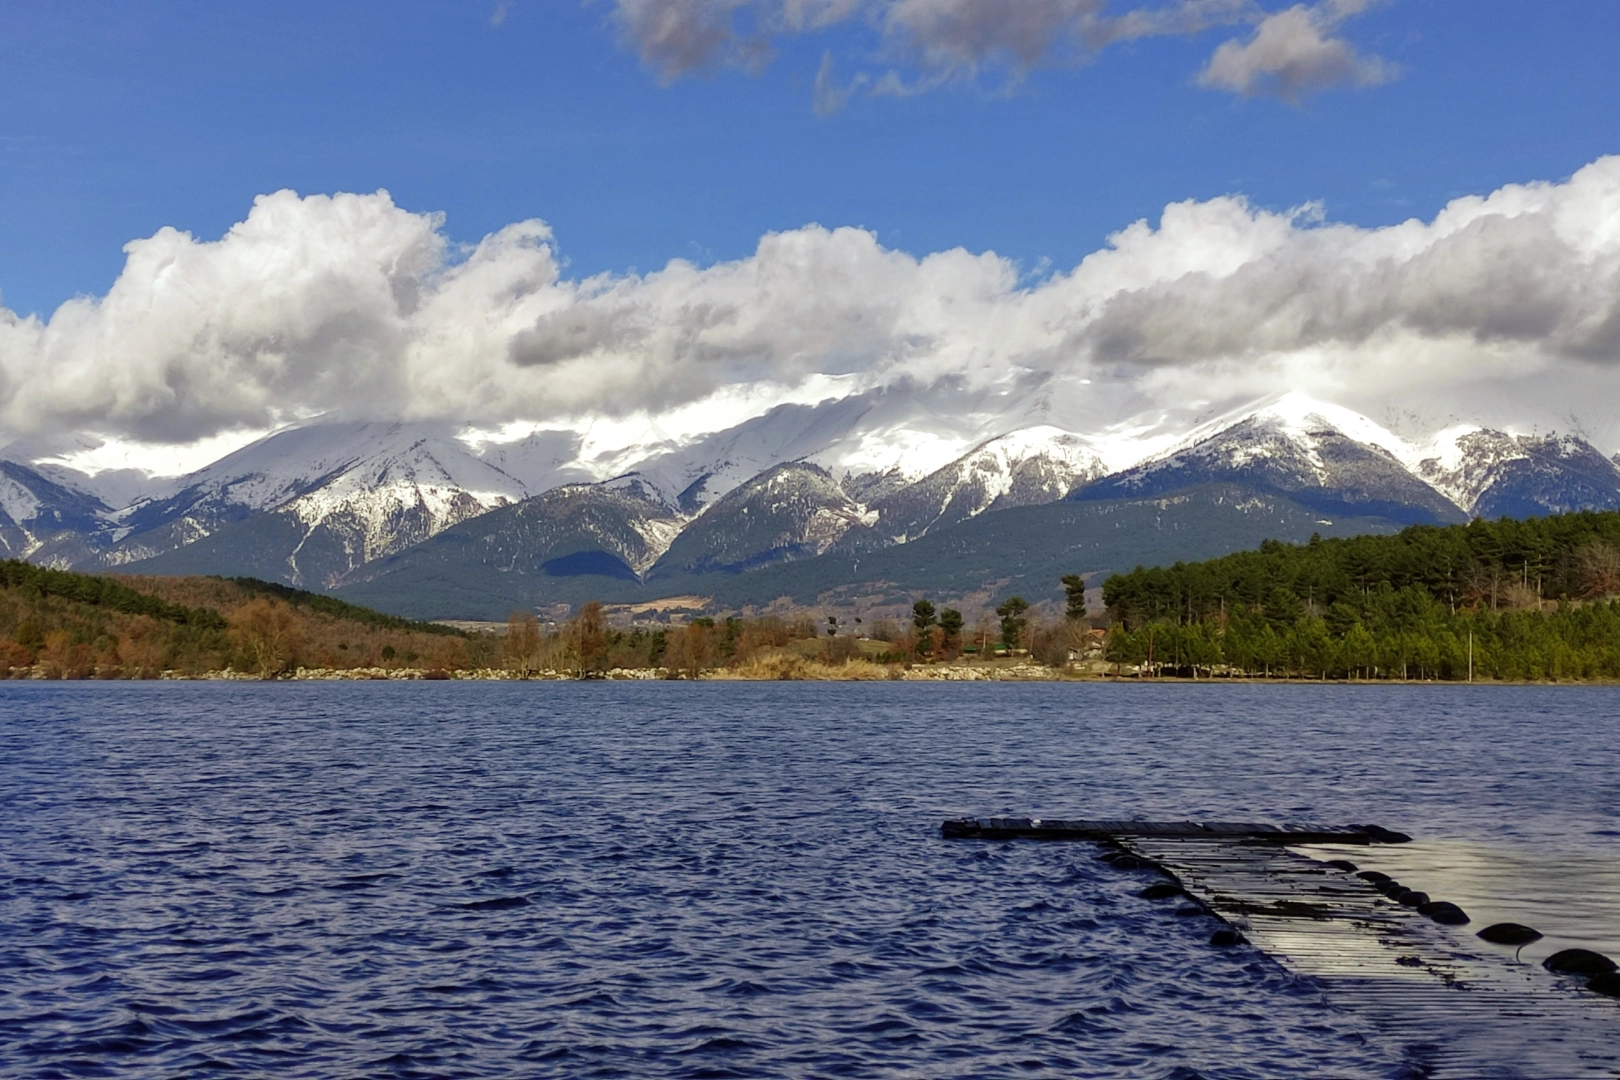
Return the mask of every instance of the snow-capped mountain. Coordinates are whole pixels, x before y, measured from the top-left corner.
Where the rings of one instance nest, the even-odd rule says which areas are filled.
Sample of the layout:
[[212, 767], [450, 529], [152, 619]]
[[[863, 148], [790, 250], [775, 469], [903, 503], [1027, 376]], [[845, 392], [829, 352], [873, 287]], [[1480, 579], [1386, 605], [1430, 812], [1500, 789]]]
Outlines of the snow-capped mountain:
[[[1047, 387], [1037, 386], [912, 395], [894, 387], [774, 408], [723, 430], [679, 438], [655, 430], [618, 443], [587, 430], [532, 429], [511, 436], [444, 425], [316, 422], [275, 433], [182, 477], [143, 481], [122, 473], [101, 481], [73, 471], [66, 457], [32, 459], [14, 443], [0, 460], [0, 548], [6, 554], [61, 566], [141, 572], [246, 574], [314, 588], [365, 587], [384, 596], [387, 581], [481, 582], [487, 591], [524, 576], [526, 596], [545, 596], [548, 579], [592, 577], [654, 588], [660, 581], [828, 556], [857, 558], [951, 531], [987, 514], [1070, 499], [1088, 503], [1166, 498], [1197, 488], [1219, 487], [1222, 508], [1294, 506], [1298, 513], [1369, 528], [1620, 506], [1620, 465], [1577, 437], [1517, 434], [1477, 425], [1457, 425], [1421, 440], [1407, 440], [1352, 410], [1292, 392], [1244, 405], [1185, 429], [1175, 415], [1129, 416], [1078, 426], [1084, 415], [1052, 408]], [[119, 508], [107, 493], [136, 491], [140, 497]]]
[[252, 549], [254, 565], [289, 583], [320, 588], [333, 583], [355, 567], [415, 544], [458, 522], [530, 495], [524, 484], [476, 455], [448, 431], [403, 424], [314, 424], [277, 433], [236, 452], [112, 516], [120, 534], [117, 543], [97, 559], [99, 566], [173, 572], [224, 572], [238, 550]]
[[[844, 543], [859, 550], [887, 546], [995, 508], [1055, 501], [1101, 470], [1100, 461], [1081, 438], [1046, 425], [997, 437], [914, 484], [899, 480], [898, 498], [867, 504], [856, 492], [881, 490], [883, 474], [847, 472], [841, 482], [831, 471], [803, 460], [775, 464], [735, 484], [723, 479], [724, 493], [705, 506], [688, 481], [690, 472], [670, 470], [668, 456], [613, 481], [562, 488], [474, 519], [398, 556], [370, 563], [347, 576], [347, 582], [380, 581], [390, 574], [413, 579], [460, 559], [493, 560], [506, 573], [569, 576], [580, 574], [653, 581], [716, 571], [734, 572], [775, 562], [812, 558]], [[745, 452], [766, 461], [758, 425], [706, 444], [719, 457], [708, 462], [689, 448], [682, 462], [707, 482], [736, 467]], [[842, 434], [824, 410], [794, 408], [773, 414], [789, 422], [775, 445], [784, 448], [824, 447], [828, 436]], [[927, 518], [887, 536], [884, 517], [921, 506]], [[634, 497], [627, 503], [613, 495], [622, 490]], [[908, 504], [904, 496], [915, 488], [920, 495]]]
[[954, 461], [915, 482], [867, 496], [869, 508], [877, 514], [875, 523], [850, 535], [852, 546], [866, 547], [905, 543], [927, 534], [931, 530], [952, 525], [988, 511], [1061, 500], [1079, 486], [1107, 473], [1101, 458], [1086, 438], [1046, 425], [1037, 425], [988, 440]]
[[1514, 435], [1490, 429], [1465, 426], [1449, 429], [1415, 452], [1415, 472], [1471, 515], [1488, 518], [1540, 516], [1582, 509], [1620, 509], [1620, 465], [1577, 436]]
[[554, 578], [590, 575], [635, 581], [655, 563], [678, 533], [685, 520], [646, 485], [636, 481], [566, 485], [458, 524], [402, 552], [361, 566], [349, 574], [349, 583], [364, 583], [397, 575], [414, 580], [450, 579], [473, 589], [500, 592], [503, 580], [515, 578]]
[[653, 578], [718, 571], [734, 572], [776, 561], [819, 556], [827, 551], [853, 527], [874, 523], [877, 515], [850, 499], [836, 479], [824, 469], [804, 462], [789, 462], [774, 467], [729, 491], [683, 529], [650, 572]]
[[632, 472], [688, 513], [695, 513], [779, 463], [802, 461], [821, 467], [852, 492], [861, 488], [866, 494], [914, 482], [962, 454], [982, 437], [977, 428], [988, 423], [1003, 431], [1019, 426], [1019, 402], [973, 417], [968, 426], [925, 397], [916, 400], [889, 388], [814, 403], [781, 405], [733, 427], [676, 445], [653, 446], [640, 460], [618, 459], [623, 472]]
[[1465, 515], [1450, 499], [1412, 472], [1401, 458], [1410, 451], [1402, 440], [1359, 414], [1291, 393], [1234, 417], [1226, 417], [1197, 429], [1172, 451], [1083, 487], [1073, 497], [1088, 500], [1124, 498], [1170, 492], [1208, 483], [1240, 483], [1264, 492], [1284, 495], [1325, 515], [1384, 518], [1401, 523], [1460, 521]]
[[30, 466], [13, 460], [0, 459], [0, 553], [9, 558], [25, 559], [62, 568], [93, 558], [101, 546], [109, 542], [108, 506], [93, 495], [54, 480]]

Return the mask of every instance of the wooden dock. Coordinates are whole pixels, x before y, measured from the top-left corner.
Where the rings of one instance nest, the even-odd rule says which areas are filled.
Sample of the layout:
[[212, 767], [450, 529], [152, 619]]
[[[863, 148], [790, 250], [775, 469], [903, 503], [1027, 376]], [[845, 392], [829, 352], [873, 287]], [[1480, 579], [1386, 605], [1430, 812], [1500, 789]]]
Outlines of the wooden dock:
[[1445, 926], [1386, 895], [1342, 859], [1313, 858], [1290, 845], [1389, 843], [1409, 838], [1374, 826], [1316, 826], [1221, 823], [1116, 822], [998, 818], [946, 822], [945, 837], [1002, 840], [1031, 838], [1093, 841], [1110, 849], [1115, 867], [1176, 888], [1160, 890], [1168, 917], [1177, 905], [1193, 900], [1285, 969], [1318, 983], [1329, 1002], [1362, 1027], [1369, 1042], [1390, 1048], [1415, 1075], [1432, 1079], [1620, 1077], [1620, 1002], [1586, 991], [1582, 980], [1560, 978], [1476, 939], [1477, 926]]
[[1184, 821], [1172, 822], [1022, 818], [964, 818], [944, 821], [941, 834], [948, 839], [1025, 839], [1113, 841], [1150, 838], [1237, 839], [1276, 844], [1343, 844], [1408, 843], [1410, 836], [1374, 825], [1336, 826]]

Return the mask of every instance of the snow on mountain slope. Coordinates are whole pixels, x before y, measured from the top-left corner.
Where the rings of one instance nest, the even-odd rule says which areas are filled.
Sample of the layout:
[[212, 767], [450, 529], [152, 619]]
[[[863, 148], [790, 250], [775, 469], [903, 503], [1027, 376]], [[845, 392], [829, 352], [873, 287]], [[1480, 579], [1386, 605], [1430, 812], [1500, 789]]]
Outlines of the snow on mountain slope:
[[4, 515], [4, 519], [13, 523], [19, 523], [31, 520], [37, 515], [43, 505], [39, 497], [23, 476], [15, 475], [23, 469], [8, 462], [0, 464], [0, 513]]
[[684, 573], [733, 572], [773, 562], [817, 556], [826, 552], [853, 527], [873, 524], [877, 516], [848, 498], [835, 478], [825, 469], [803, 462], [791, 462], [776, 466], [729, 491], [684, 528], [650, 572], [649, 577], [668, 577]]
[[1237, 482], [1286, 495], [1325, 514], [1386, 517], [1397, 522], [1459, 521], [1463, 516], [1453, 502], [1410, 471], [1404, 460], [1412, 451], [1404, 441], [1358, 413], [1290, 393], [1236, 415], [1227, 415], [1197, 428], [1169, 453], [1091, 484], [1077, 492], [1075, 498], [1096, 499], [1140, 496], [1214, 482]]
[[1415, 473], [1447, 496], [1463, 510], [1471, 511], [1483, 493], [1497, 478], [1502, 462], [1524, 458], [1525, 453], [1514, 436], [1507, 433], [1488, 430], [1475, 425], [1453, 425], [1435, 435], [1425, 443], [1415, 447], [1407, 462]]
[[1008, 385], [979, 388], [938, 386], [919, 391], [892, 386], [806, 404], [781, 405], [741, 424], [681, 444], [656, 447], [643, 460], [618, 459], [624, 470], [637, 474], [687, 512], [697, 512], [746, 481], [779, 464], [800, 460], [820, 467], [867, 499], [916, 481], [950, 463], [994, 433], [1023, 429], [1041, 423], [1047, 407], [1039, 385], [1025, 386], [1014, 381]]
[[1538, 516], [1582, 509], [1620, 509], [1620, 467], [1587, 442], [1575, 436], [1545, 436], [1519, 435], [1479, 427], [1457, 426], [1442, 433], [1426, 445], [1414, 471], [1472, 515], [1488, 518]]
[[878, 546], [909, 542], [936, 528], [955, 524], [987, 511], [1050, 502], [1064, 498], [1080, 484], [1099, 478], [1106, 472], [1102, 460], [1087, 438], [1047, 425], [1037, 425], [988, 440], [961, 457], [916, 482], [893, 491], [868, 503], [878, 514], [876, 525], [849, 536], [852, 546]]
[[597, 576], [633, 580], [655, 563], [682, 524], [656, 494], [637, 481], [589, 485], [566, 485], [456, 525], [400, 553], [357, 567], [348, 577], [344, 585], [409, 590], [444, 588], [444, 582], [479, 582], [492, 593], [519, 587], [511, 583], [518, 578]]
[[[1190, 430], [1168, 449], [1136, 464], [1144, 467], [1155, 461], [1168, 459], [1203, 446], [1241, 424], [1249, 424], [1254, 430], [1267, 432], [1270, 438], [1296, 445], [1305, 456], [1304, 460], [1317, 475], [1326, 476], [1327, 467], [1320, 457], [1319, 433], [1332, 432], [1368, 447], [1375, 447], [1410, 468], [1415, 460], [1415, 450], [1410, 443], [1367, 417], [1350, 409], [1316, 399], [1297, 390], [1270, 396], [1199, 424]], [[1248, 452], [1251, 457], [1262, 457], [1267, 452], [1263, 440], [1255, 443]], [[1233, 463], [1242, 464], [1240, 456]]]
[[[0, 550], [57, 565], [175, 572], [252, 573], [314, 588], [357, 579], [357, 572], [493, 510], [525, 502], [523, 523], [488, 551], [532, 540], [550, 553], [534, 565], [545, 576], [599, 564], [620, 576], [736, 568], [839, 549], [863, 551], [908, 542], [991, 511], [1060, 500], [1141, 497], [1214, 482], [1284, 496], [1325, 516], [1401, 522], [1461, 520], [1467, 513], [1514, 516], [1620, 506], [1620, 466], [1577, 437], [1524, 436], [1464, 423], [1411, 443], [1357, 412], [1298, 393], [1277, 394], [1187, 426], [1204, 402], [1141, 414], [1109, 389], [1010, 376], [994, 385], [860, 390], [851, 382], [823, 400], [802, 397], [717, 432], [688, 424], [677, 439], [655, 425], [605, 420], [568, 430], [517, 424], [492, 432], [444, 424], [313, 422], [271, 434], [182, 477], [88, 476], [72, 469], [72, 440], [8, 445], [0, 454]], [[110, 493], [138, 491], [141, 498], [115, 512]]]
[[[525, 485], [479, 457], [442, 427], [400, 424], [352, 423], [314, 425], [277, 432], [197, 472], [169, 482], [169, 489], [116, 515], [124, 533], [116, 547], [96, 560], [103, 566], [121, 566], [154, 558], [230, 528], [252, 529], [256, 544], [271, 543], [265, 537], [299, 537], [279, 557], [286, 569], [276, 576], [295, 584], [321, 586], [363, 563], [412, 545], [458, 522], [529, 495]], [[263, 512], [282, 515], [297, 523], [294, 532], [248, 523]]]
[[351, 549], [358, 564], [404, 548], [461, 521], [525, 497], [528, 492], [519, 482], [484, 462], [464, 456], [452, 440], [417, 438], [363, 458], [327, 477], [324, 484], [283, 504], [280, 508], [297, 516], [308, 529], [341, 527], [351, 539]]
[[0, 459], [0, 556], [29, 560], [64, 568], [88, 556], [109, 542], [106, 516], [110, 509], [94, 496], [63, 485], [19, 461]]
[[892, 475], [900, 483], [914, 481], [960, 454], [971, 442], [971, 435], [940, 420], [887, 390], [810, 404], [781, 405], [757, 418], [678, 447], [662, 449], [634, 466], [634, 472], [689, 514], [700, 511], [741, 484], [780, 464], [800, 460], [819, 466], [835, 477]]
[[[86, 569], [132, 566], [217, 536], [199, 565], [224, 566], [233, 543], [253, 546], [255, 571], [312, 586], [359, 565], [416, 543], [466, 518], [562, 485], [629, 475], [682, 515], [694, 515], [731, 490], [786, 461], [806, 460], [824, 467], [836, 478], [858, 481], [868, 500], [904, 487], [961, 454], [989, 423], [1004, 431], [1043, 406], [1039, 386], [1010, 381], [994, 387], [885, 388], [778, 407], [735, 426], [682, 440], [665, 439], [654, 428], [616, 450], [589, 425], [577, 431], [510, 426], [491, 432], [440, 424], [359, 423], [318, 420], [270, 434], [190, 474], [162, 479], [108, 474], [107, 490], [140, 491], [140, 497], [116, 512], [104, 511], [97, 539], [80, 554]], [[59, 440], [34, 447], [67, 475], [92, 480], [60, 465], [78, 451]], [[672, 518], [648, 525], [648, 541], [661, 553], [681, 526]], [[275, 525], [258, 519], [264, 513], [279, 516]]]
[[604, 472], [593, 463], [582, 460], [582, 438], [577, 432], [555, 429], [538, 429], [515, 438], [503, 439], [486, 432], [464, 430], [455, 439], [472, 455], [489, 467], [519, 483], [532, 494], [566, 485], [597, 482], [604, 479]]
[[860, 396], [814, 405], [785, 404], [739, 426], [707, 436], [677, 448], [666, 449], [637, 464], [632, 473], [686, 513], [696, 513], [776, 465], [825, 450], [829, 443], [843, 436], [871, 411], [871, 403]]
[[[361, 488], [396, 484], [452, 486], [490, 502], [521, 497], [527, 493], [523, 484], [472, 452], [444, 426], [361, 422], [355, 423], [317, 423], [280, 431], [229, 455], [203, 469], [169, 481], [171, 499], [189, 494], [200, 499], [217, 497], [256, 510], [272, 509], [335, 484], [346, 494]], [[324, 503], [330, 508], [343, 501], [345, 495], [338, 495]]]

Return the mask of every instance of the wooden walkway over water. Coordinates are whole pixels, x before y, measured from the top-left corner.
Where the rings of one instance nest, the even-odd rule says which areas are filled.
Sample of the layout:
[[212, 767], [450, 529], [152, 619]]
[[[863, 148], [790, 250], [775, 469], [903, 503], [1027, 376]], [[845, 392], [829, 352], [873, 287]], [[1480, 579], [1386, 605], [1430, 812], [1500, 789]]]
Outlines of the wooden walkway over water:
[[1370, 1043], [1391, 1048], [1418, 1076], [1438, 1080], [1488, 1078], [1573, 1079], [1620, 1076], [1620, 1002], [1586, 991], [1582, 980], [1561, 978], [1476, 939], [1477, 926], [1444, 926], [1381, 892], [1344, 860], [1311, 857], [1289, 845], [1397, 843], [1409, 838], [1375, 826], [1338, 827], [1231, 823], [1059, 821], [999, 818], [947, 822], [942, 832], [949, 838], [1089, 840], [1135, 858], [1115, 860], [1115, 865], [1162, 875], [1186, 894], [1165, 896], [1166, 915], [1190, 898], [1285, 968], [1320, 984], [1329, 1002], [1362, 1025]]

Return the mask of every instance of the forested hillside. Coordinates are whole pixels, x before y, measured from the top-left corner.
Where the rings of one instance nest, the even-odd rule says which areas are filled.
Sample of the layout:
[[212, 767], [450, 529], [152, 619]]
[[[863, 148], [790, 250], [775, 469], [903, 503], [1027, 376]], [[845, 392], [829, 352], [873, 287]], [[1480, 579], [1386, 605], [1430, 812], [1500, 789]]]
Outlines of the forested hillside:
[[1620, 678], [1620, 512], [1586, 512], [1526, 520], [1482, 521], [1452, 527], [1414, 526], [1394, 535], [1313, 540], [1300, 546], [1269, 542], [1257, 549], [1203, 562], [1134, 570], [1107, 580], [1102, 596], [1113, 622], [1107, 653], [1114, 662], [1193, 674], [1224, 667], [1248, 674], [1295, 677], [1494, 679]]
[[227, 669], [268, 676], [302, 665], [339, 669], [406, 666], [428, 669], [466, 668], [479, 645], [448, 627], [410, 622], [320, 595], [249, 579], [130, 577], [97, 576], [53, 570], [9, 560], [0, 562], [0, 677], [38, 675], [54, 678], [151, 678], [167, 672], [191, 675]]

